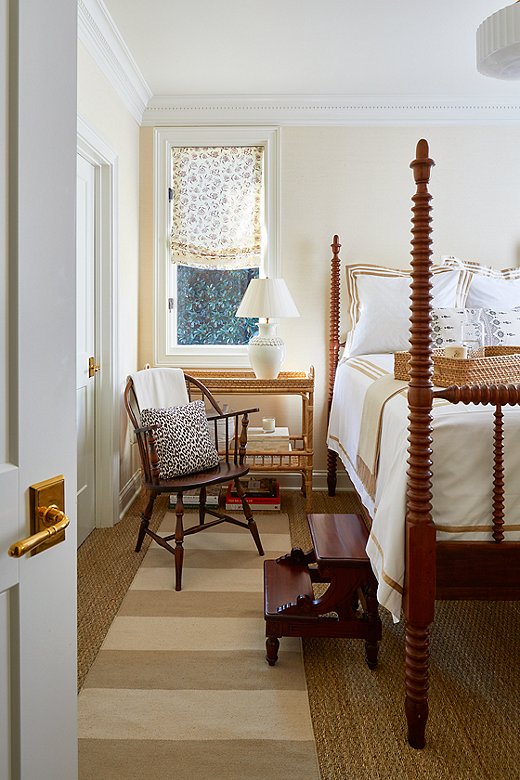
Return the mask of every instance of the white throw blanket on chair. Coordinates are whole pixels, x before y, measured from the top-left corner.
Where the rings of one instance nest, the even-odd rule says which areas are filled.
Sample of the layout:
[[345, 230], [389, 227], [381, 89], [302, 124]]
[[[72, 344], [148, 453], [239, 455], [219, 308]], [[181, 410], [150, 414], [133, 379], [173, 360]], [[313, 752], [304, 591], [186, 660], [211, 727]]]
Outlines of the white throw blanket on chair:
[[140, 410], [148, 409], [167, 408], [173, 406], [180, 406], [188, 404], [189, 400], [183, 370], [175, 368], [151, 368], [139, 371], [129, 375], [133, 382], [136, 396]]

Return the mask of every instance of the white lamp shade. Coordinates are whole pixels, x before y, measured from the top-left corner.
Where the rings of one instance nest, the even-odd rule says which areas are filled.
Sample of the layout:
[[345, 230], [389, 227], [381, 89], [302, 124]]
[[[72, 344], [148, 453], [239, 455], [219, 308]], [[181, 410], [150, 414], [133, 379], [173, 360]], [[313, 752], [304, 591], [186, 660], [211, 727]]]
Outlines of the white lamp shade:
[[296, 317], [300, 316], [297, 308], [291, 296], [284, 280], [279, 278], [256, 278], [251, 280], [238, 309], [235, 316], [240, 317], [260, 317], [265, 318]]
[[477, 31], [477, 69], [484, 75], [501, 79], [520, 79], [520, 3], [516, 2], [496, 12], [486, 19], [479, 27]]

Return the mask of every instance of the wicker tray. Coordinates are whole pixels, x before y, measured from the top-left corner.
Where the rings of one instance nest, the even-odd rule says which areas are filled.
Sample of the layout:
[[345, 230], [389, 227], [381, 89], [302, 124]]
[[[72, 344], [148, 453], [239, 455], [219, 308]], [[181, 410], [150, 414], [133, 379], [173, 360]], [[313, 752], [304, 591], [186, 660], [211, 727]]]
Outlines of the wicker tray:
[[[442, 350], [433, 350], [433, 384], [442, 387], [452, 385], [458, 385], [488, 383], [520, 383], [520, 346], [497, 346], [484, 348], [484, 356], [461, 359], [447, 358]], [[410, 352], [395, 352], [394, 357], [394, 378], [409, 381], [409, 366]]]

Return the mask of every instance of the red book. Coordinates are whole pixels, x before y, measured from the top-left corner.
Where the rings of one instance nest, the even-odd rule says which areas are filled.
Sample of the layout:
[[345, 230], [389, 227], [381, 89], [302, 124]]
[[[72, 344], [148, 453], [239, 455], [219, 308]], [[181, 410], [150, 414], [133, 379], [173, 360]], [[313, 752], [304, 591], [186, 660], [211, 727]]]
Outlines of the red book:
[[[269, 510], [280, 511], [280, 495], [278, 482], [276, 488], [274, 495], [267, 494], [263, 495], [253, 495], [251, 496], [246, 493], [246, 497], [249, 504], [256, 510]], [[242, 505], [240, 497], [236, 493], [233, 483], [229, 483], [226, 494], [226, 510], [240, 509]]]

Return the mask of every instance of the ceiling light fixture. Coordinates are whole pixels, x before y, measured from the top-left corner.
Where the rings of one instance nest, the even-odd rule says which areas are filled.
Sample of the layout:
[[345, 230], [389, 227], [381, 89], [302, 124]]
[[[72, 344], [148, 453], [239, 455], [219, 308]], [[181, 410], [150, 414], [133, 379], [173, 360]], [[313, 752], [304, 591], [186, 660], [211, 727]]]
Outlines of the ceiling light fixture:
[[514, 4], [506, 7], [489, 16], [479, 27], [477, 31], [477, 70], [484, 75], [501, 79], [520, 79], [520, 0], [517, 0]]

